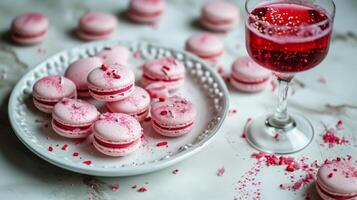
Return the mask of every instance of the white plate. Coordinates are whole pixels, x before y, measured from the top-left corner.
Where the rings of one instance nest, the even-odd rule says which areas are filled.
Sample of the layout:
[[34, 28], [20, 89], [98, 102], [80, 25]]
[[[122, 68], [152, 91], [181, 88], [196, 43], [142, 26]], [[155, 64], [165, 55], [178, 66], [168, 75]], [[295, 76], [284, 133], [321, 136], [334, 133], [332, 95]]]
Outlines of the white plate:
[[[51, 163], [63, 168], [80, 173], [101, 176], [124, 176], [141, 174], [150, 172], [170, 166], [198, 152], [213, 139], [226, 116], [228, 108], [228, 95], [226, 86], [217, 73], [201, 60], [187, 53], [155, 45], [144, 43], [122, 43], [118, 41], [109, 41], [89, 44], [61, 52], [49, 58], [24, 75], [12, 92], [9, 103], [9, 116], [11, 124], [17, 136], [29, 149], [42, 158]], [[90, 137], [82, 141], [63, 138], [53, 132], [50, 126], [50, 116], [40, 112], [33, 106], [31, 93], [34, 82], [40, 78], [52, 74], [63, 74], [68, 65], [79, 58], [93, 55], [106, 45], [124, 44], [133, 52], [128, 64], [135, 69], [136, 80], [139, 80], [141, 74], [140, 67], [145, 60], [167, 56], [173, 56], [184, 63], [187, 70], [187, 76], [184, 86], [175, 93], [192, 101], [197, 106], [198, 114], [195, 127], [189, 134], [178, 138], [166, 138], [155, 133], [150, 126], [150, 122], [143, 123], [145, 139], [143, 145], [135, 152], [128, 156], [120, 158], [114, 158], [103, 155], [97, 152], [92, 145]], [[168, 146], [157, 147], [157, 143], [167, 140]], [[67, 150], [61, 150], [64, 144], [68, 144]], [[89, 165], [84, 164], [87, 159], [93, 163]], [[79, 152], [79, 156], [73, 156], [73, 152]], [[49, 146], [53, 147], [53, 151], [48, 150]]]

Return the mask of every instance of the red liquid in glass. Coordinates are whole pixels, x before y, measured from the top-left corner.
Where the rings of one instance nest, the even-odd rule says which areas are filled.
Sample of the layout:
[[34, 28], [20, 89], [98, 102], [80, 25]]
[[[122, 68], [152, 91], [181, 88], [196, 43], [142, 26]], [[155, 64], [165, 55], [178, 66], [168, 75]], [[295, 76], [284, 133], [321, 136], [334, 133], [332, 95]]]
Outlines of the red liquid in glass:
[[307, 70], [315, 66], [321, 62], [327, 54], [331, 35], [332, 26], [327, 14], [324, 10], [309, 6], [291, 3], [281, 2], [279, 3], [261, 4], [251, 12], [247, 20], [246, 29], [246, 44], [248, 52], [255, 61], [262, 66], [277, 72], [288, 73], [293, 73]]

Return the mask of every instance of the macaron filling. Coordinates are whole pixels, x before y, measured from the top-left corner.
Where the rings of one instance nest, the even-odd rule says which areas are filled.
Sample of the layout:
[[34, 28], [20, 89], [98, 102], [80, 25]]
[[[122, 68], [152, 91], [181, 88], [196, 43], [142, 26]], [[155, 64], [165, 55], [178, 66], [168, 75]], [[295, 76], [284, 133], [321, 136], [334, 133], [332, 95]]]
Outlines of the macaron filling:
[[55, 100], [57, 101], [50, 101], [40, 100], [35, 97], [33, 97], [35, 101], [36, 101], [41, 104], [49, 106], [53, 106], [59, 101]]
[[240, 84], [249, 85], [255, 85], [264, 83], [269, 80], [269, 77], [263, 79], [259, 81], [244, 81], [237, 78], [233, 75], [231, 76], [234, 81], [240, 83]]
[[53, 118], [53, 123], [58, 127], [64, 130], [69, 131], [73, 131], [77, 130], [82, 131], [89, 129], [91, 126], [91, 124], [83, 126], [77, 125], [72, 126], [70, 125], [66, 125], [54, 119]]
[[44, 35], [49, 31], [47, 29], [41, 32], [29, 35], [30, 34], [24, 34], [17, 32], [13, 32], [12, 35], [16, 37], [23, 38], [29, 38], [40, 37]]
[[193, 125], [195, 123], [193, 122], [189, 123], [182, 126], [176, 127], [169, 127], [161, 125], [156, 121], [154, 119], [153, 122], [155, 125], [161, 129], [165, 130], [174, 131], [182, 130], [187, 128]]
[[169, 77], [159, 78], [155, 78], [151, 77], [144, 73], [143, 77], [144, 77], [149, 80], [151, 81], [155, 81], [170, 82], [174, 82], [179, 81], [183, 79], [182, 77], [173, 78]]
[[109, 91], [96, 91], [96, 90], [92, 88], [88, 88], [90, 89], [88, 90], [94, 94], [99, 95], [115, 95], [126, 92], [127, 91], [131, 89], [134, 85], [132, 84], [129, 85], [123, 88], [117, 90]]
[[94, 140], [100, 145], [104, 147], [111, 148], [119, 149], [126, 148], [132, 145], [137, 142], [137, 141], [141, 139], [139, 138], [131, 142], [125, 143], [119, 143], [121, 144], [106, 142], [104, 141], [99, 139], [95, 136], [94, 135]]
[[102, 36], [107, 35], [113, 32], [114, 30], [115, 29], [111, 29], [102, 31], [91, 31], [83, 29], [80, 29], [80, 32], [85, 34], [88, 35]]
[[330, 193], [326, 190], [318, 183], [316, 183], [317, 186], [320, 191], [325, 195], [334, 199], [341, 200], [346, 200], [351, 199], [357, 197], [357, 194], [354, 194], [353, 196], [353, 194], [349, 196], [347, 194], [346, 196], [333, 194]]

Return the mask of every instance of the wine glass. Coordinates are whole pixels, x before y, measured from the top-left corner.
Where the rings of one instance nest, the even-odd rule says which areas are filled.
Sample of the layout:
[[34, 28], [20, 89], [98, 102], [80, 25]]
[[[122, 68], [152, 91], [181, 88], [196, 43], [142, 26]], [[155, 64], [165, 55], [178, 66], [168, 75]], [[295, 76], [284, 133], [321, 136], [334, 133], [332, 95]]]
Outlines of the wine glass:
[[249, 54], [252, 59], [263, 67], [272, 70], [279, 83], [278, 100], [278, 104], [274, 114], [266, 114], [249, 121], [245, 127], [248, 142], [257, 149], [268, 153], [285, 154], [296, 152], [306, 147], [311, 141], [314, 134], [313, 127], [307, 118], [300, 114], [287, 112], [287, 99], [289, 83], [293, 78], [295, 74], [312, 68], [316, 66], [324, 59], [328, 52], [335, 11], [335, 6], [333, 0], [247, 0], [245, 5], [248, 16], [246, 22], [246, 47]]

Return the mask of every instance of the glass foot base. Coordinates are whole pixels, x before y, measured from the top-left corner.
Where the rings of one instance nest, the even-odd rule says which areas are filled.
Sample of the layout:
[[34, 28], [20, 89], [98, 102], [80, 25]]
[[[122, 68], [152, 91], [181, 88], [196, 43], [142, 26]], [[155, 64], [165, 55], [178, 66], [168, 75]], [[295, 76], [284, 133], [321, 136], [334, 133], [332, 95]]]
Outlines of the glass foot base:
[[311, 124], [306, 118], [301, 115], [294, 113], [289, 115], [294, 122], [289, 128], [277, 128], [270, 124], [268, 119], [271, 114], [262, 115], [248, 122], [245, 127], [245, 131], [247, 135], [247, 140], [250, 145], [259, 150], [267, 153], [282, 154], [288, 154], [300, 151], [309, 145], [313, 138], [314, 132], [313, 128]]

